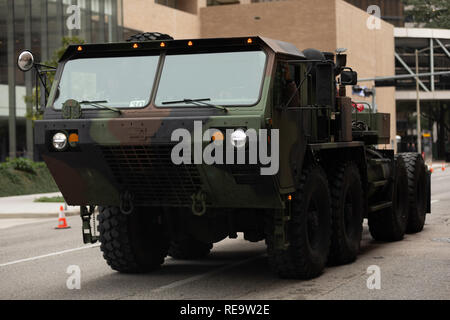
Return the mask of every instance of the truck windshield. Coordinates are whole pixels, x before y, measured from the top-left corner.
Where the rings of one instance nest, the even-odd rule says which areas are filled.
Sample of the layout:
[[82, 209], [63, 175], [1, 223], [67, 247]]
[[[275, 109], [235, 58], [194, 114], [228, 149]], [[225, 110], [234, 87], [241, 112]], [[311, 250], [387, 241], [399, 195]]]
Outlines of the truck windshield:
[[[78, 101], [102, 101], [102, 105], [120, 108], [128, 108], [143, 107], [148, 105], [155, 77], [159, 56], [130, 56], [128, 57], [87, 58], [72, 60], [67, 62], [64, 67], [60, 82], [59, 82], [53, 105], [54, 109], [61, 109], [64, 102], [69, 99], [74, 99]], [[89, 103], [83, 103], [81, 108], [93, 108]]]
[[209, 103], [222, 106], [250, 106], [258, 102], [263, 78], [266, 56], [263, 51], [252, 51], [248, 52], [232, 52], [170, 55], [166, 56], [155, 101], [157, 107], [169, 107], [164, 102], [181, 100], [179, 104], [171, 102], [170, 107], [182, 107], [191, 106], [202, 107], [197, 104], [183, 102], [187, 99], [196, 99], [200, 97], [207, 97]]

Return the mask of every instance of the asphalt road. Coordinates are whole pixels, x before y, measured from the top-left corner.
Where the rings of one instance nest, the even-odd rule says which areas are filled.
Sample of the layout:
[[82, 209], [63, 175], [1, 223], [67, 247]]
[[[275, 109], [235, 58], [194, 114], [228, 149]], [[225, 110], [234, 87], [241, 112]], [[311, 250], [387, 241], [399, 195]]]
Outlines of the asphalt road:
[[[79, 217], [69, 217], [68, 222], [72, 229], [54, 230], [57, 220], [51, 219], [29, 221], [25, 224], [9, 223], [7, 219], [0, 219], [0, 299], [234, 299], [446, 299], [450, 299], [450, 168], [445, 171], [435, 170], [432, 176], [432, 214], [427, 216], [426, 226], [421, 233], [406, 236], [403, 241], [391, 243], [376, 242], [372, 240], [365, 225], [361, 253], [356, 262], [348, 265], [327, 268], [321, 277], [308, 281], [278, 279], [269, 271], [264, 243], [250, 243], [240, 239], [234, 240], [228, 239], [216, 244], [209, 258], [194, 262], [178, 261], [168, 258], [161, 269], [153, 273], [141, 275], [124, 275], [111, 270], [104, 261], [97, 245], [84, 246], [81, 239], [81, 222]], [[367, 268], [373, 265], [379, 266], [381, 274], [381, 289], [367, 289]], [[67, 289], [66, 282], [70, 275], [66, 271], [70, 265], [79, 266], [81, 273], [81, 289]]]

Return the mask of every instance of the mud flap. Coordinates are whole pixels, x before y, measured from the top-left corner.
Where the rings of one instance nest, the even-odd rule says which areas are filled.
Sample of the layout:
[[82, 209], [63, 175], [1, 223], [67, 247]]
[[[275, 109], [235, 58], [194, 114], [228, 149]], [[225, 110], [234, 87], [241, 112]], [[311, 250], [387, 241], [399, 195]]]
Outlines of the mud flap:
[[[85, 206], [80, 206], [80, 214], [82, 221], [82, 226], [83, 244], [93, 244], [97, 242], [99, 237], [96, 230], [97, 226], [95, 208], [95, 206], [89, 206], [89, 208]], [[91, 224], [91, 218], [93, 223]]]
[[288, 233], [287, 235], [288, 229], [288, 225], [290, 220], [291, 210], [291, 204], [289, 200], [287, 208], [283, 209], [276, 209], [274, 216], [274, 227], [273, 238], [274, 246], [275, 250], [285, 251], [289, 248]]

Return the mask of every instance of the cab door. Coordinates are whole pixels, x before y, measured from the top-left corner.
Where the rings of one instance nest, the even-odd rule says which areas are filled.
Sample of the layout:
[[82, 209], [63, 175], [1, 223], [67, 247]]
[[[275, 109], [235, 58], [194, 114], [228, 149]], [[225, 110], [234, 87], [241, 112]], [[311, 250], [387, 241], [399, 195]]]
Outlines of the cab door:
[[278, 176], [280, 192], [285, 193], [294, 192], [301, 172], [303, 160], [306, 148], [306, 137], [310, 131], [308, 109], [301, 106], [307, 106], [307, 89], [308, 81], [305, 81], [306, 73], [306, 65], [300, 61], [291, 61], [279, 59], [276, 64], [273, 82], [272, 107], [272, 112], [273, 128], [279, 129], [279, 162], [280, 164]]

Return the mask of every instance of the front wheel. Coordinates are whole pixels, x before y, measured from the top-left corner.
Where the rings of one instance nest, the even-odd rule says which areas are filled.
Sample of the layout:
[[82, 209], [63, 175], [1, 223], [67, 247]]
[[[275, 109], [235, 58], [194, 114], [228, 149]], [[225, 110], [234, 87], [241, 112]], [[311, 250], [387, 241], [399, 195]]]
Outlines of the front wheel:
[[168, 233], [164, 225], [161, 221], [161, 216], [145, 210], [144, 208], [136, 208], [130, 215], [124, 215], [118, 207], [99, 207], [99, 231], [100, 235], [101, 249], [103, 256], [107, 263], [114, 270], [125, 273], [141, 273], [150, 271], [159, 268], [167, 254], [169, 242]]
[[292, 196], [291, 205], [291, 217], [287, 224], [286, 232], [288, 243], [288, 247], [284, 250], [278, 248], [275, 243], [275, 221], [273, 216], [268, 216], [266, 223], [266, 242], [267, 246], [269, 263], [274, 272], [283, 278], [311, 279], [320, 275], [325, 267], [329, 251], [331, 234], [331, 202], [327, 178], [323, 170], [320, 166], [314, 166], [303, 171], [300, 181], [298, 191]]

